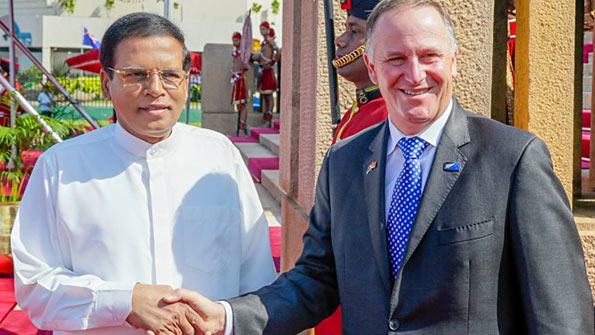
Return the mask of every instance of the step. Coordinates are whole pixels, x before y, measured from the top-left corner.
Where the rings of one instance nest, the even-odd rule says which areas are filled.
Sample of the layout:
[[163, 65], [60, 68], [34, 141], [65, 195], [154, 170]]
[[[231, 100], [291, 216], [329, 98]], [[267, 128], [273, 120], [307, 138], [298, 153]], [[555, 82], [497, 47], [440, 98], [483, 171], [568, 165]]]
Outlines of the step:
[[278, 134], [261, 134], [260, 137], [260, 143], [262, 144], [269, 149], [269, 150], [277, 155], [279, 155], [279, 145], [280, 135]]
[[243, 159], [249, 170], [255, 182], [261, 182], [261, 170], [266, 169], [279, 169], [279, 157], [276, 155], [260, 143], [235, 143], [236, 147], [238, 147]]
[[592, 80], [593, 80], [592, 76], [588, 75], [584, 75], [586, 76], [583, 76], [583, 92], [591, 92], [592, 90]]
[[594, 64], [590, 63], [592, 64], [583, 64], [583, 76], [592, 75], [592, 65]]
[[278, 134], [279, 132], [279, 130], [272, 128], [251, 128], [249, 132], [251, 137], [252, 137], [258, 140], [261, 134]]
[[589, 92], [583, 92], [583, 99], [582, 108], [585, 109], [591, 109], [591, 93]]
[[285, 193], [280, 186], [279, 181], [279, 170], [261, 170], [261, 183], [265, 188], [273, 197], [280, 204], [283, 197]]
[[590, 31], [584, 33], [584, 42], [585, 44], [594, 42], [593, 41], [593, 33]]

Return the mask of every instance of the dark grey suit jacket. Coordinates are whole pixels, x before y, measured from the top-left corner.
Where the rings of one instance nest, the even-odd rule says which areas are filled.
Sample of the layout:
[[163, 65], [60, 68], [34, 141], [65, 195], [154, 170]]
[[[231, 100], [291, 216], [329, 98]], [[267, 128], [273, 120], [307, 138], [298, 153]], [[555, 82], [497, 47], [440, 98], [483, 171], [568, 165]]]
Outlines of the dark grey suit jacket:
[[[549, 153], [543, 141], [528, 133], [464, 111], [456, 102], [439, 143], [406, 251], [403, 268], [395, 281], [390, 277], [385, 227], [385, 172], [388, 125], [384, 122], [334, 146], [327, 153], [318, 180], [315, 203], [310, 216], [310, 225], [303, 238], [303, 253], [292, 270], [282, 275], [271, 285], [244, 297], [229, 300], [233, 310], [235, 335], [252, 334], [292, 334], [315, 325], [333, 312], [341, 302], [343, 334], [572, 334], [593, 335], [594, 327], [592, 297], [587, 278], [581, 244], [565, 193], [553, 170]], [[460, 171], [445, 171], [444, 164], [460, 162]], [[370, 170], [371, 162], [377, 162], [377, 168]]]

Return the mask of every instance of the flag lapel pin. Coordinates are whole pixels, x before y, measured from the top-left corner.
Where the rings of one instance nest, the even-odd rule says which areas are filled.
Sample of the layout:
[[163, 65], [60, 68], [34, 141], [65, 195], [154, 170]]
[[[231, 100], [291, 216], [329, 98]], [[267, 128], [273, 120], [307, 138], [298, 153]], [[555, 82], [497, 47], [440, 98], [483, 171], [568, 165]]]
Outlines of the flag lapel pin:
[[366, 175], [370, 174], [377, 166], [377, 161], [374, 161], [370, 163], [367, 167], [366, 171]]
[[443, 169], [444, 171], [455, 172], [460, 171], [461, 167], [461, 163], [459, 162], [447, 162], [443, 164]]

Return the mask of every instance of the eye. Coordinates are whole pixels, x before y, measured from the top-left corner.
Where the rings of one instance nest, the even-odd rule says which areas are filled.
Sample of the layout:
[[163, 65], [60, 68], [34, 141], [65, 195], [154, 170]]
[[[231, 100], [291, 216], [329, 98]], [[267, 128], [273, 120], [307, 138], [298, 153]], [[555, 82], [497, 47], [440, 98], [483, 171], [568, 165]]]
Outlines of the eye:
[[405, 61], [405, 57], [401, 56], [396, 56], [388, 59], [387, 62], [393, 65], [400, 65], [404, 63]]
[[427, 53], [422, 56], [422, 61], [426, 63], [431, 63], [441, 58], [440, 54], [436, 53]]
[[139, 70], [135, 70], [133, 71], [128, 71], [124, 74], [124, 78], [136, 79], [140, 79], [148, 77], [147, 76], [147, 72], [145, 71]]
[[166, 71], [168, 70], [162, 72], [163, 79], [170, 80], [180, 80], [184, 77], [184, 73], [181, 71]]

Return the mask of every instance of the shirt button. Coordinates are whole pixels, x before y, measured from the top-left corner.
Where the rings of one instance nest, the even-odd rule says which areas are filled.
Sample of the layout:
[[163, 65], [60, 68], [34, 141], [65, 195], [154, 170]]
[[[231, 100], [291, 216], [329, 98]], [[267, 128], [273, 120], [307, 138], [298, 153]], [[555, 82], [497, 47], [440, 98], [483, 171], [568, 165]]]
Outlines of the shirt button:
[[389, 322], [389, 328], [391, 331], [395, 331], [399, 328], [400, 324], [399, 324], [398, 320], [394, 319], [391, 319]]
[[151, 155], [155, 155], [157, 152], [157, 150], [155, 149], [151, 149], [150, 152]]

